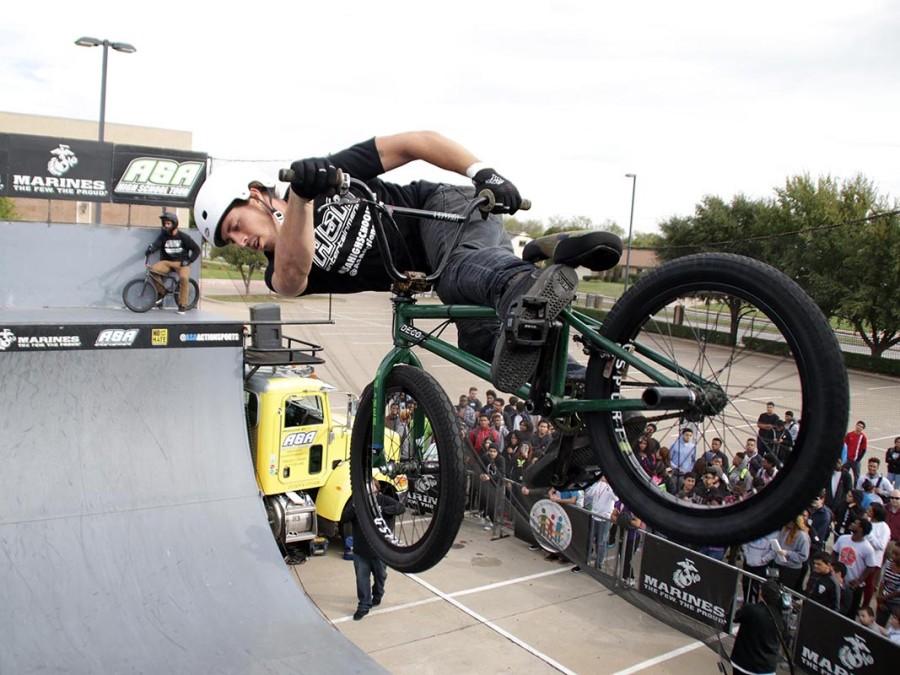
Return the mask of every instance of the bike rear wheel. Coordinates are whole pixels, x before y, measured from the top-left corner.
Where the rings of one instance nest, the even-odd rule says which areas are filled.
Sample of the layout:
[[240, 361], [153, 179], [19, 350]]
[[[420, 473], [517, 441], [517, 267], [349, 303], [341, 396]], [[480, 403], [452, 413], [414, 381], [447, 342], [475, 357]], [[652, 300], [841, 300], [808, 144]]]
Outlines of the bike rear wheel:
[[[699, 375], [712, 385], [701, 389], [699, 402], [690, 410], [654, 410], [641, 413], [591, 413], [586, 417], [597, 457], [619, 497], [652, 526], [682, 543], [723, 544], [749, 541], [780, 528], [802, 512], [825, 483], [840, 453], [849, 408], [847, 376], [839, 346], [829, 323], [806, 293], [784, 274], [756, 260], [728, 254], [700, 254], [669, 262], [641, 279], [617, 302], [603, 322], [600, 332], [648, 363], [650, 351], [666, 357], [676, 368], [663, 370], [657, 360], [651, 364], [683, 385], [689, 384], [688, 373]], [[768, 400], [803, 417], [799, 434], [792, 448], [766, 440], [772, 447], [760, 447], [760, 455], [770, 450], [783, 464], [774, 477], [748, 494], [733, 494], [714, 488], [691, 501], [664, 492], [641, 465], [637, 439], [647, 421], [657, 425], [656, 439], [662, 447], [674, 444], [684, 426], [692, 426], [698, 439], [696, 455], [703, 458], [713, 437], [719, 438], [728, 463], [726, 474], [734, 467], [733, 457], [757, 432], [758, 415]], [[590, 357], [585, 391], [590, 398], [637, 398], [654, 382], [624, 361], [597, 352]], [[742, 473], [738, 468], [735, 482], [743, 487]]]
[[188, 302], [184, 308], [188, 310], [193, 309], [197, 304], [199, 300], [200, 292], [198, 283], [192, 278], [188, 280], [189, 285]]
[[158, 299], [158, 293], [156, 288], [152, 282], [147, 278], [133, 279], [125, 285], [122, 296], [124, 304], [132, 311], [139, 313], [146, 312], [154, 306]]
[[[351, 443], [351, 476], [353, 504], [356, 516], [354, 536], [363, 536], [376, 555], [391, 567], [404, 572], [419, 572], [431, 568], [446, 555], [458, 531], [464, 514], [465, 484], [462, 437], [457, 425], [452, 405], [438, 382], [429, 374], [413, 366], [399, 365], [393, 368], [385, 380], [385, 410], [373, 411], [373, 385], [368, 385], [363, 391], [353, 427]], [[385, 431], [385, 452], [372, 451], [373, 414], [386, 416], [393, 401], [412, 412], [407, 426], [400, 425], [397, 431]], [[383, 511], [372, 485], [373, 475], [378, 482], [381, 491], [398, 499], [405, 507], [405, 512], [392, 517]]]

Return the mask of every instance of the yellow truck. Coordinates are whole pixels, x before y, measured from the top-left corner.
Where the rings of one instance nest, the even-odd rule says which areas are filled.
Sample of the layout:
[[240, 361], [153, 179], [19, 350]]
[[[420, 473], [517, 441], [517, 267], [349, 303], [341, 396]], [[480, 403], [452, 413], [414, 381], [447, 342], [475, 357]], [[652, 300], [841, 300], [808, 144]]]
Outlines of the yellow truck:
[[[350, 394], [338, 394], [332, 386], [315, 377], [314, 366], [325, 362], [318, 356], [319, 346], [282, 335], [279, 305], [251, 306], [251, 329], [244, 343], [244, 402], [253, 466], [274, 536], [284, 551], [299, 544], [318, 544], [339, 534], [344, 512], [351, 495], [349, 464], [352, 418], [357, 398]], [[406, 490], [405, 477], [390, 481], [398, 494]], [[399, 456], [399, 443], [386, 442], [389, 455]], [[335, 408], [346, 411], [336, 415]], [[313, 546], [311, 553], [322, 549]]]

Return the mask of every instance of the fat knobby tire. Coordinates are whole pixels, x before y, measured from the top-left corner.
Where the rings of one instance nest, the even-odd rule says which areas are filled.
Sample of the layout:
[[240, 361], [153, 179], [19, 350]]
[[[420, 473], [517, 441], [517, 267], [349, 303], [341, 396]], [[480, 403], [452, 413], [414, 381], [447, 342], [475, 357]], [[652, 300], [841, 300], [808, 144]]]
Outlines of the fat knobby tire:
[[[596, 454], [618, 496], [648, 523], [679, 542], [721, 545], [749, 541], [778, 529], [797, 516], [825, 484], [840, 453], [849, 409], [848, 381], [840, 348], [830, 325], [810, 297], [787, 276], [762, 262], [731, 254], [710, 253], [687, 256], [664, 265], [638, 280], [617, 302], [603, 322], [600, 333], [621, 345], [636, 337], [647, 317], [675, 298], [696, 290], [711, 290], [734, 294], [754, 303], [770, 316], [791, 346], [803, 393], [801, 430], [794, 451], [781, 471], [760, 494], [732, 505], [715, 508], [699, 508], [669, 499], [645, 478], [636, 474], [628, 457], [617, 445], [616, 425], [612, 413], [589, 413], [588, 424]], [[612, 376], [618, 368], [607, 368], [609, 357], [596, 352], [589, 360], [586, 389], [589, 398], [607, 399], [613, 391]]]
[[366, 486], [372, 477], [371, 451], [373, 388], [369, 383], [362, 393], [351, 436], [351, 478], [354, 506], [358, 528], [378, 557], [391, 567], [404, 572], [421, 572], [434, 566], [446, 555], [456, 537], [464, 515], [465, 499], [465, 481], [463, 456], [463, 441], [458, 429], [453, 407], [443, 389], [434, 377], [418, 368], [399, 364], [392, 369], [385, 382], [386, 393], [400, 391], [411, 395], [430, 422], [433, 438], [438, 448], [440, 465], [438, 503], [429, 528], [421, 539], [410, 546], [398, 546], [388, 541], [379, 531], [374, 522], [376, 515], [366, 497]]

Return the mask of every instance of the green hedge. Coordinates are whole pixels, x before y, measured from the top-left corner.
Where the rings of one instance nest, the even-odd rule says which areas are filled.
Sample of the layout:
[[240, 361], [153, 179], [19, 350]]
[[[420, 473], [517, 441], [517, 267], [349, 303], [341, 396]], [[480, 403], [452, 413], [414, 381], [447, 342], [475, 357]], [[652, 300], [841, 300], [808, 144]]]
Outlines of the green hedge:
[[[880, 358], [864, 354], [843, 352], [844, 361], [847, 368], [893, 376], [900, 376], [900, 360]], [[758, 338], [747, 338], [743, 341], [749, 348], [760, 352], [782, 356], [787, 354], [788, 349], [786, 344]]]
[[[643, 331], [648, 332], [669, 335], [679, 338], [688, 339], [695, 339], [695, 334], [693, 330], [687, 326], [670, 324], [649, 323], [644, 326]], [[730, 345], [730, 336], [726, 333], [715, 331], [709, 331], [705, 337], [710, 344]], [[599, 320], [603, 320], [608, 314], [610, 310], [600, 310], [592, 308], [582, 307], [578, 307], [577, 310], [582, 313], [590, 316]]]

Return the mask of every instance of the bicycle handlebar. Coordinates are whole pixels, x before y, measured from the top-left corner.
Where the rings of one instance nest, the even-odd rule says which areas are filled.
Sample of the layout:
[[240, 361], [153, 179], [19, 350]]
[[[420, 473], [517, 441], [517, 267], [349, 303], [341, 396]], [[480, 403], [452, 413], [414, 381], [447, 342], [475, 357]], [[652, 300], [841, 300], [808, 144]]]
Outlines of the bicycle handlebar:
[[[337, 169], [336, 176], [334, 184], [330, 186], [342, 194], [347, 191], [352, 180], [351, 176], [340, 169]], [[482, 212], [490, 213], [496, 205], [495, 197], [492, 191], [488, 189], [483, 189], [477, 197], [487, 200], [479, 207]], [[296, 175], [293, 169], [280, 169], [278, 176], [280, 181], [289, 183], [294, 182]], [[523, 199], [518, 210], [530, 210], [532, 205], [531, 201], [527, 199]]]
[[[336, 192], [335, 201], [346, 200], [351, 185], [356, 186], [366, 197], [362, 199], [373, 206], [376, 239], [383, 254], [383, 264], [390, 277], [398, 282], [412, 282], [410, 274], [399, 271], [395, 266], [390, 245], [380, 218], [383, 213], [395, 227], [394, 214], [454, 223], [458, 226], [453, 242], [447, 249], [442, 259], [433, 272], [423, 279], [428, 282], [436, 280], [442, 273], [452, 252], [460, 242], [465, 225], [476, 209], [488, 214], [496, 204], [494, 196], [489, 189], [482, 190], [467, 206], [463, 214], [457, 214], [388, 205], [380, 201], [366, 183], [353, 177], [338, 168], [333, 186]], [[297, 176], [292, 169], [280, 169], [278, 176], [282, 182], [291, 182]], [[531, 205], [530, 200], [523, 200], [521, 208], [528, 209]], [[328, 202], [322, 207], [327, 209]]]

